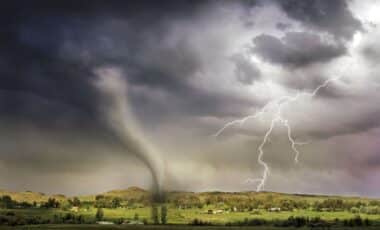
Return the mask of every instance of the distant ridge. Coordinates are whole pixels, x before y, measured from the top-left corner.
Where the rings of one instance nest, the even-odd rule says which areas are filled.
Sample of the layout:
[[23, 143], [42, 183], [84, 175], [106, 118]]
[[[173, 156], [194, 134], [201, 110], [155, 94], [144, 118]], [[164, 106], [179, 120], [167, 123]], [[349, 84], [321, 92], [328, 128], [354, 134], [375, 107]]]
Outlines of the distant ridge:
[[64, 200], [68, 198], [65, 195], [61, 194], [46, 195], [46, 194], [39, 192], [26, 191], [24, 192], [16, 192], [12, 191], [0, 190], [0, 196], [8, 195], [9, 196], [14, 200], [18, 201], [19, 202], [30, 202], [34, 201], [39, 202], [44, 202], [48, 200], [50, 198], [54, 198], [57, 200]]
[[[229, 197], [249, 198], [264, 199], [268, 199], [269, 196], [272, 199], [308, 199], [317, 200], [323, 198], [338, 198], [346, 200], [377, 200], [379, 199], [354, 196], [325, 195], [311, 194], [292, 194], [266, 191], [260, 192], [250, 191], [234, 192], [212, 191], [199, 192], [181, 191], [171, 191], [167, 193], [169, 197], [185, 196], [189, 197], [194, 196], [203, 199], [210, 196]], [[95, 200], [96, 196], [101, 195], [107, 197], [117, 197], [123, 199], [149, 199], [151, 195], [149, 191], [136, 186], [133, 186], [126, 189], [117, 189], [97, 194], [78, 196], [81, 200]], [[72, 196], [66, 196], [62, 194], [55, 194], [51, 195], [38, 192], [27, 191], [23, 192], [17, 192], [2, 190], [0, 190], [0, 196], [9, 195], [12, 199], [20, 202], [24, 201], [29, 202], [46, 202], [50, 197], [60, 201], [74, 197]]]

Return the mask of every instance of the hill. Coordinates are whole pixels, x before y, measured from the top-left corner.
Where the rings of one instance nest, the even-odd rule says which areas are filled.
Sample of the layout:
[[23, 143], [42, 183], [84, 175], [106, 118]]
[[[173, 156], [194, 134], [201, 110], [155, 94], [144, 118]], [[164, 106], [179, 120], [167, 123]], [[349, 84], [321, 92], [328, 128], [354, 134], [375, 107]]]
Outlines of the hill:
[[27, 202], [31, 203], [35, 201], [35, 202], [39, 203], [41, 202], [45, 202], [50, 198], [54, 198], [57, 200], [62, 201], [67, 199], [67, 197], [65, 195], [59, 194], [48, 195], [40, 192], [24, 191], [26, 192], [16, 192], [12, 191], [0, 190], [0, 196], [4, 196], [7, 195], [11, 197], [13, 201], [14, 200], [20, 202]]
[[[349, 226], [361, 226], [366, 223], [380, 228], [380, 200], [357, 197], [333, 196], [301, 194], [291, 194], [272, 192], [223, 192], [219, 191], [201, 192], [171, 191], [166, 193], [166, 204], [151, 204], [151, 192], [137, 187], [131, 187], [127, 189], [108, 191], [100, 194], [75, 197], [67, 197], [63, 195], [50, 195], [31, 191], [21, 192], [12, 192], [0, 190], [0, 224], [14, 225], [54, 223], [59, 224], [78, 223], [96, 223], [98, 213], [101, 209], [105, 220], [115, 223], [122, 223], [128, 221], [152, 224], [156, 222], [152, 216], [153, 210], [160, 214], [165, 206], [168, 211], [168, 223], [186, 225], [227, 225], [246, 226], [250, 225], [281, 226], [300, 226], [317, 224], [328, 224], [342, 227]], [[2, 197], [8, 194], [12, 199]], [[28, 204], [23, 204], [24, 200]]]
[[[166, 194], [168, 202], [190, 202], [215, 203], [233, 200], [242, 202], [256, 200], [276, 203], [277, 202], [283, 200], [303, 201], [312, 202], [321, 201], [329, 199], [340, 199], [349, 202], [367, 202], [379, 199], [373, 199], [361, 197], [353, 197], [333, 195], [297, 194], [292, 194], [273, 192], [255, 192], [251, 191], [245, 192], [223, 192], [219, 191], [201, 192], [171, 191]], [[82, 201], [94, 201], [97, 196], [102, 196], [108, 199], [119, 198], [126, 201], [130, 200], [144, 202], [149, 202], [151, 197], [150, 191], [134, 186], [127, 189], [119, 190], [113, 190], [98, 194], [82, 196], [77, 197]], [[0, 190], [0, 196], [9, 195], [14, 200], [20, 202], [26, 201], [27, 202], [45, 202], [50, 198], [54, 198], [59, 201], [63, 201], [72, 198], [61, 194], [57, 194], [51, 195], [38, 192], [27, 191], [23, 192], [15, 192], [3, 190]]]

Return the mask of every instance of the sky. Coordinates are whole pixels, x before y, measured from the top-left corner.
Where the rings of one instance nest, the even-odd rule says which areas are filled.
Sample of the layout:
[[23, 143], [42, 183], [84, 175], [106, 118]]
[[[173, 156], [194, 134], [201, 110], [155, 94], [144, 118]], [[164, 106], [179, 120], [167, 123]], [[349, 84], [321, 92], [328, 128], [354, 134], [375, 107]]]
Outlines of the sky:
[[[1, 6], [0, 68], [0, 189], [19, 191], [31, 190], [49, 193], [62, 193], [70, 195], [90, 194], [133, 186], [149, 188], [156, 178], [166, 190], [204, 191], [209, 190], [234, 191], [257, 190], [257, 182], [248, 179], [262, 178], [264, 168], [258, 159], [263, 138], [278, 114], [274, 103], [280, 98], [300, 96], [295, 100], [281, 107], [281, 118], [288, 123], [294, 140], [304, 144], [296, 146], [299, 151], [298, 163], [294, 161], [294, 153], [284, 123], [276, 122], [268, 140], [263, 147], [262, 159], [270, 170], [262, 190], [293, 193], [334, 194], [380, 197], [380, 69], [378, 63], [380, 59], [380, 2], [376, 0], [317, 0], [187, 1], [183, 0], [149, 1], [68, 1], [12, 1]], [[218, 133], [229, 122], [255, 114], [268, 104], [272, 105], [255, 119], [247, 119], [245, 123], [230, 126]], [[327, 81], [326, 86], [320, 89], [312, 98], [309, 94]]]

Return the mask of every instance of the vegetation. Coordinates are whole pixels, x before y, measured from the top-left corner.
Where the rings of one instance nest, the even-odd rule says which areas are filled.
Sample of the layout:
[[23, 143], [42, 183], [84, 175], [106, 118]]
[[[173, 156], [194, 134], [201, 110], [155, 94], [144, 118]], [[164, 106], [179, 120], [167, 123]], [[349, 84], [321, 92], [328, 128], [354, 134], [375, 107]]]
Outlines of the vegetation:
[[157, 224], [155, 225], [159, 224], [159, 217], [157, 205], [153, 205], [152, 208], [152, 220], [153, 224]]
[[322, 196], [274, 193], [270, 192], [246, 192], [236, 193], [214, 192], [197, 193], [185, 192], [168, 192], [166, 203], [150, 205], [151, 196], [148, 191], [133, 187], [129, 189], [113, 191], [98, 195], [67, 198], [61, 195], [48, 196], [44, 194], [30, 192], [20, 193], [0, 192], [0, 225], [7, 226], [24, 225], [31, 226], [55, 224], [63, 225], [72, 224], [94, 224], [98, 221], [106, 221], [118, 224], [153, 224], [158, 226], [162, 224], [180, 224], [184, 226], [230, 226], [251, 227], [270, 226], [284, 229], [297, 227], [312, 228], [344, 228], [348, 227], [375, 228], [380, 228], [380, 201], [376, 199], [371, 199], [352, 197]]
[[161, 206], [161, 223], [163, 224], [167, 224], [167, 209], [166, 205], [162, 205], [164, 206]]
[[96, 213], [95, 218], [98, 222], [99, 221], [103, 220], [104, 214], [103, 209], [102, 208], [98, 208]]

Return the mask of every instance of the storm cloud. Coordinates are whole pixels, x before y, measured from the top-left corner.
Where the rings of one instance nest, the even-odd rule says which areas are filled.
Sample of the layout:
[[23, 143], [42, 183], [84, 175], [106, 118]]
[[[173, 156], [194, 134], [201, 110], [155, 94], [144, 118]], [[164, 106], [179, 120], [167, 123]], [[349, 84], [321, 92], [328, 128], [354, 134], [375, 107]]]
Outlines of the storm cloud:
[[270, 35], [264, 34], [258, 36], [253, 39], [254, 47], [252, 51], [257, 54], [266, 61], [273, 62], [271, 63], [297, 68], [320, 62], [326, 62], [345, 54], [346, 50], [342, 44], [335, 44], [327, 41], [323, 41], [319, 35], [305, 32], [288, 32], [280, 39]]
[[238, 81], [244, 84], [252, 84], [255, 80], [260, 78], [260, 73], [259, 69], [256, 65], [256, 64], [252, 62], [247, 58], [241, 55], [236, 55], [231, 58], [231, 59], [235, 64], [236, 65], [235, 69], [235, 73]]
[[307, 0], [305, 1], [291, 0], [278, 1], [278, 3], [288, 16], [295, 19], [303, 24], [307, 27], [328, 33], [339, 39], [351, 39], [355, 32], [363, 29], [361, 21], [354, 17], [348, 6], [348, 2], [344, 0], [328, 1], [330, 0]]
[[[286, 138], [286, 130], [280, 125], [276, 126], [270, 143], [265, 146], [265, 158], [271, 169], [271, 175], [265, 188], [269, 190], [292, 192], [356, 194], [378, 196], [378, 192], [373, 190], [374, 179], [373, 172], [378, 169], [379, 109], [375, 106], [380, 98], [377, 61], [379, 57], [378, 27], [366, 25], [368, 20], [377, 25], [380, 19], [372, 10], [380, 7], [378, 2], [369, 0], [361, 1], [327, 0], [305, 1], [297, 0], [275, 1], [161, 1], [94, 1], [89, 4], [83, 1], [36, 1], [32, 3], [20, 1], [4, 4], [1, 10], [0, 95], [0, 188], [16, 190], [44, 190], [43, 192], [64, 192], [70, 194], [90, 193], [133, 185], [148, 187], [152, 181], [149, 169], [155, 170], [152, 162], [144, 165], [145, 158], [135, 157], [136, 147], [131, 142], [121, 140], [105, 118], [104, 108], [108, 108], [102, 92], [94, 83], [99, 77], [99, 70], [117, 70], [121, 81], [129, 85], [121, 104], [129, 103], [132, 119], [123, 124], [133, 137], [136, 129], [142, 145], [154, 146], [153, 154], [164, 161], [165, 185], [168, 189], [209, 190], [254, 190], [255, 186], [242, 183], [247, 178], [261, 175], [262, 167], [256, 162], [257, 150], [274, 114], [267, 110], [260, 119], [249, 119], [242, 125], [230, 126], [217, 139], [213, 135], [227, 123], [254, 113], [273, 100], [311, 92], [328, 79], [337, 78], [313, 97], [303, 96], [283, 108], [282, 114], [289, 122], [296, 140], [311, 143], [301, 147], [300, 163], [294, 166], [292, 150]], [[63, 183], [59, 185], [54, 184], [58, 177]], [[194, 178], [194, 171], [201, 174]]]

